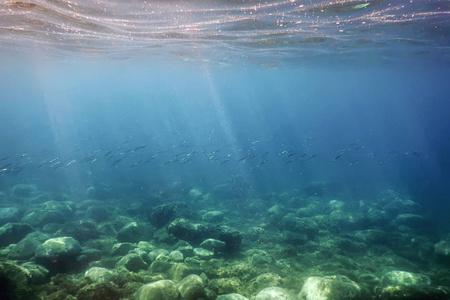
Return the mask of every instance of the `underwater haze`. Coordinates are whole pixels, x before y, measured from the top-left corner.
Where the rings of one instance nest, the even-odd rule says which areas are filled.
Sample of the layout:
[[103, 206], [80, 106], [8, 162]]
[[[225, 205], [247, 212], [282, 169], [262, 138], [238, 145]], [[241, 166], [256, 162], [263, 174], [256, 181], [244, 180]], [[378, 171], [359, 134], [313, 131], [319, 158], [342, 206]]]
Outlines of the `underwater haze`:
[[[245, 299], [311, 299], [324, 292], [312, 281], [321, 280], [330, 286], [327, 299], [342, 299], [342, 293], [355, 296], [350, 299], [449, 299], [450, 295], [450, 96], [450, 4], [445, 1], [340, 0], [336, 1], [38, 1], [25, 2], [8, 1], [0, 5], [0, 241], [0, 282], [7, 287], [1, 296], [6, 299], [32, 299], [30, 295], [47, 299], [100, 299], [101, 292], [110, 299], [157, 299], [157, 292], [170, 294], [170, 287], [155, 286], [163, 279], [171, 281], [179, 295], [163, 299], [242, 299], [229, 294], [238, 294]], [[71, 238], [80, 251], [44, 257], [42, 248], [52, 240]], [[9, 275], [21, 266], [39, 277], [21, 286]], [[192, 295], [183, 286], [193, 280], [188, 274], [197, 274], [202, 288]], [[107, 281], [87, 274], [94, 268], [103, 268], [110, 274]], [[9, 226], [29, 226], [25, 235], [9, 234]], [[23, 253], [19, 243], [33, 243], [31, 254]], [[131, 254], [140, 258], [139, 266], [127, 264]], [[77, 286], [57, 291], [50, 286], [57, 284]], [[225, 245], [223, 249], [207, 244], [207, 238]], [[178, 274], [174, 265], [183, 265], [187, 274]]]

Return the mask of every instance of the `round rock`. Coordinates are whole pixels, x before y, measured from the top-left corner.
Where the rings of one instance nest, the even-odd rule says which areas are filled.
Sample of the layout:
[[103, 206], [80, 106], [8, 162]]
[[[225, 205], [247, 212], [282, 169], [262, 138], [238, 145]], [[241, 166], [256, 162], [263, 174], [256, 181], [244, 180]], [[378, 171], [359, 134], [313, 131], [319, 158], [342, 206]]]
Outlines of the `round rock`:
[[361, 299], [362, 288], [358, 284], [344, 276], [336, 275], [332, 276], [318, 277], [313, 276], [308, 278], [302, 288], [302, 289], [298, 295], [298, 300], [314, 300], [318, 299], [323, 300], [342, 300]]
[[81, 251], [81, 247], [78, 241], [71, 237], [59, 237], [46, 240], [44, 243], [37, 248], [35, 253], [36, 259], [41, 260], [54, 260], [60, 258], [69, 257], [78, 255]]
[[235, 293], [230, 293], [232, 294], [229, 294], [218, 296], [216, 300], [247, 300], [249, 299], [239, 294]]
[[141, 287], [136, 298], [138, 300], [178, 300], [180, 295], [176, 285], [173, 281], [169, 280], [162, 280], [147, 284]]
[[14, 243], [17, 243], [34, 230], [31, 226], [27, 224], [17, 223], [8, 223], [0, 227], [0, 247], [4, 247]]
[[206, 213], [202, 216], [202, 220], [206, 222], [213, 223], [218, 223], [222, 221], [223, 221], [224, 217], [223, 213], [219, 211], [211, 211]]
[[175, 250], [175, 251], [170, 252], [169, 257], [170, 260], [177, 262], [182, 262], [184, 260], [184, 256], [182, 252], [178, 251]]
[[202, 259], [209, 259], [213, 257], [214, 255], [215, 254], [211, 251], [207, 250], [203, 248], [194, 248], [194, 255]]
[[93, 267], [91, 268], [85, 272], [85, 278], [95, 283], [100, 283], [107, 282], [111, 281], [113, 277], [113, 272], [108, 269], [100, 267]]
[[139, 255], [134, 253], [131, 253], [126, 255], [121, 259], [117, 262], [117, 266], [119, 267], [123, 266], [124, 267], [128, 270], [132, 272], [137, 272], [141, 269], [146, 269], [148, 266], [144, 261]]
[[280, 287], [268, 287], [259, 292], [255, 298], [255, 300], [296, 300], [295, 296], [285, 289]]
[[227, 247], [225, 242], [215, 239], [209, 238], [211, 239], [207, 239], [200, 244], [200, 247], [207, 250], [214, 252], [216, 254], [223, 253], [226, 251], [226, 247]]
[[2, 207], [4, 208], [0, 208], [0, 226], [10, 222], [16, 222], [19, 220], [20, 216], [20, 210], [16, 207]]
[[178, 291], [179, 291], [182, 298], [183, 299], [190, 300], [194, 300], [204, 296], [205, 293], [203, 281], [200, 276], [192, 274], [188, 276], [181, 280], [178, 284]]

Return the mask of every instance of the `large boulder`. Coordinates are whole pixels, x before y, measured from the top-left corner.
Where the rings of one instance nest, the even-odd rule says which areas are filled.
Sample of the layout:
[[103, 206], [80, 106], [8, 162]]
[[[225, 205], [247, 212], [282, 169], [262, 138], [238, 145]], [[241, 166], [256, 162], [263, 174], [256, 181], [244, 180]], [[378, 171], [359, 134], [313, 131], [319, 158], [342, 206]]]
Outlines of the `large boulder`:
[[47, 240], [37, 248], [35, 254], [36, 262], [48, 268], [53, 273], [70, 271], [72, 267], [73, 268], [78, 267], [76, 258], [81, 252], [81, 247], [78, 241], [71, 237], [61, 237], [57, 238], [53, 238]]

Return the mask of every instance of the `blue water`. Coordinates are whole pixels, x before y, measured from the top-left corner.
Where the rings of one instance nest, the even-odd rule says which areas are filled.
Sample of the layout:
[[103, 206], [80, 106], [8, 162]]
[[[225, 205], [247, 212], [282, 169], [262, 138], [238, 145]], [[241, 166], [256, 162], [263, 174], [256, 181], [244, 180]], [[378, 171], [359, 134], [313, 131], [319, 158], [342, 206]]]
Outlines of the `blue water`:
[[13, 2], [2, 7], [0, 95], [1, 188], [5, 189], [17, 183], [36, 183], [44, 188], [82, 194], [89, 185], [103, 185], [120, 194], [147, 195], [158, 189], [189, 189], [197, 187], [209, 190], [222, 185], [231, 185], [241, 199], [267, 193], [300, 188], [313, 181], [328, 181], [339, 187], [337, 194], [351, 199], [368, 198], [387, 188], [403, 193], [431, 209], [446, 206], [450, 194], [449, 156], [449, 31], [448, 4], [437, 1], [416, 2], [404, 1], [275, 2], [271, 3], [165, 3], [79, 2], [76, 6], [64, 1], [35, 3]]

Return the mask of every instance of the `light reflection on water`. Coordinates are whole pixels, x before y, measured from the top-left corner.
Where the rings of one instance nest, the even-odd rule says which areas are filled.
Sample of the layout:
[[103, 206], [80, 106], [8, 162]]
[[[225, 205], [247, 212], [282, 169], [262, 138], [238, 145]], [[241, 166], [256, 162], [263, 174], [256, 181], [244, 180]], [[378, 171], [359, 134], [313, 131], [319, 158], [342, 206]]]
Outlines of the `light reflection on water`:
[[450, 3], [436, 0], [422, 1], [347, 0], [335, 1], [307, 1], [301, 0], [271, 1], [88, 1], [35, 0], [31, 2], [9, 2], [0, 6], [0, 51], [4, 53], [13, 52], [36, 54], [52, 57], [64, 56], [69, 53], [80, 53], [86, 56], [103, 56], [121, 58], [143, 55], [176, 56], [188, 59], [207, 59], [220, 61], [248, 59], [260, 60], [271, 59], [289, 60], [335, 55], [347, 58], [357, 57], [369, 53], [382, 56], [397, 55], [423, 55], [449, 61], [450, 29]]

